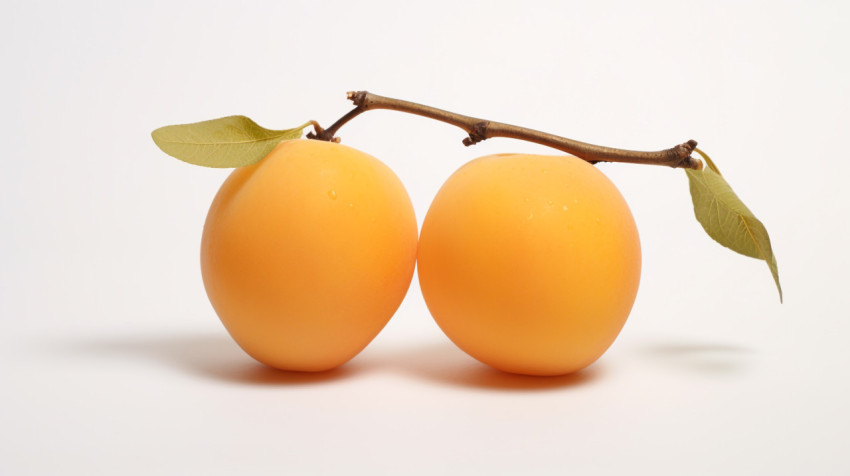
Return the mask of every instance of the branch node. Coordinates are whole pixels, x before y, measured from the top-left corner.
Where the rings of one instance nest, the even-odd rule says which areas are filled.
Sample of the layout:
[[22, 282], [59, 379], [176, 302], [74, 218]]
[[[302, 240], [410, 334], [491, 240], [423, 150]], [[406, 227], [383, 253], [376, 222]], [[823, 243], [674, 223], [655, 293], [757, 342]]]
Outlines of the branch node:
[[695, 140], [692, 139], [681, 145], [679, 147], [683, 148], [686, 152], [685, 156], [682, 160], [678, 167], [689, 168], [691, 169], [702, 170], [703, 166], [702, 162], [700, 159], [690, 156], [698, 144]]
[[692, 157], [691, 154], [697, 146], [697, 141], [691, 139], [670, 149], [665, 150], [664, 152], [667, 157], [666, 164], [672, 168], [683, 168], [700, 169], [701, 161]]
[[340, 139], [338, 137], [334, 137], [333, 131], [326, 130], [321, 127], [316, 121], [309, 121], [313, 127], [314, 131], [306, 133], [306, 138], [309, 139], [327, 141], [339, 143]]
[[487, 129], [489, 125], [489, 121], [479, 121], [472, 125], [468, 133], [468, 137], [463, 140], [463, 144], [466, 146], [472, 145], [487, 139]]

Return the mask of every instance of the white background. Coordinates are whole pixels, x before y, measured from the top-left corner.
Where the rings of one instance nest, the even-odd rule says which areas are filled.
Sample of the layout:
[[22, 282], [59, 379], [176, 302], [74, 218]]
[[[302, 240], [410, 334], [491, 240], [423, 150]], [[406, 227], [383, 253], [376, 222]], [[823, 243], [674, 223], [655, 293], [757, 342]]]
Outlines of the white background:
[[[849, 474], [850, 374], [848, 283], [848, 59], [848, 2], [716, 1], [698, 2], [317, 2], [138, 2], [7, 2], [0, 21], [2, 171], [0, 186], [0, 474], [58, 474]], [[598, 363], [576, 376], [548, 379], [512, 376], [487, 369], [452, 346], [429, 317], [416, 282], [390, 324], [362, 354], [337, 371], [318, 375], [289, 374], [264, 368], [242, 353], [229, 338], [206, 299], [199, 271], [199, 238], [208, 205], [228, 171], [193, 167], [160, 153], [148, 135], [159, 126], [244, 113], [269, 128], [288, 128], [314, 118], [327, 126], [350, 108], [344, 92], [359, 89], [549, 131], [588, 142], [653, 151], [695, 138], [771, 233], [786, 300], [781, 304], [765, 263], [732, 253], [710, 240], [694, 220], [684, 172], [665, 167], [601, 164], [629, 202], [641, 232], [644, 268], [638, 300], [620, 337]], [[392, 167], [408, 188], [420, 222], [441, 183], [464, 162], [491, 152], [545, 152], [542, 147], [499, 138], [465, 149], [462, 130], [389, 110], [366, 113], [340, 131], [343, 142], [376, 156]]]

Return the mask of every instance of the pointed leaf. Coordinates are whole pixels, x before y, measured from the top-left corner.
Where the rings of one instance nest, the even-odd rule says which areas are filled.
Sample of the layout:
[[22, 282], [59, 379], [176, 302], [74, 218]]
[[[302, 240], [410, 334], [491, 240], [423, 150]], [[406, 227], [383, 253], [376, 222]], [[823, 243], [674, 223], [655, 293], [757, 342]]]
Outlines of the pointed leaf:
[[782, 300], [782, 292], [779, 280], [777, 264], [766, 228], [740, 200], [719, 172], [714, 164], [707, 159], [709, 166], [703, 170], [686, 170], [690, 185], [690, 189], [696, 217], [709, 236], [724, 246], [744, 255], [764, 260], [768, 265]]
[[169, 155], [189, 163], [208, 167], [229, 168], [246, 166], [260, 161], [279, 143], [284, 140], [301, 138], [302, 130], [311, 123], [287, 130], [271, 130], [263, 128], [245, 116], [231, 116], [190, 124], [167, 126], [154, 130], [152, 137], [157, 146]]

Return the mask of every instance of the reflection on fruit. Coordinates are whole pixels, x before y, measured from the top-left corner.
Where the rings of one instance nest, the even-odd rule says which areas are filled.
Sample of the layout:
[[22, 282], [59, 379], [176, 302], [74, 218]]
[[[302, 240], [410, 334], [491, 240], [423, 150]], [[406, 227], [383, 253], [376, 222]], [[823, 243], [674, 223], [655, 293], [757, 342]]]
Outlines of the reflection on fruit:
[[437, 194], [425, 218], [421, 232], [418, 256], [418, 274], [423, 296], [436, 322], [453, 342], [476, 359], [504, 371], [533, 375], [560, 375], [580, 370], [598, 359], [617, 337], [634, 303], [640, 276], [640, 247], [637, 229], [627, 204], [612, 182], [593, 166], [573, 156], [541, 156], [506, 154], [475, 159], [454, 173]]
[[205, 288], [213, 306], [229, 333], [250, 356], [270, 366], [286, 370], [319, 371], [335, 368], [358, 354], [382, 329], [399, 306], [409, 286], [416, 261], [417, 226], [411, 201], [401, 182], [387, 166], [367, 154], [339, 144], [312, 140], [291, 140], [283, 142], [259, 163], [234, 170], [221, 188], [211, 206], [203, 232], [201, 260]]

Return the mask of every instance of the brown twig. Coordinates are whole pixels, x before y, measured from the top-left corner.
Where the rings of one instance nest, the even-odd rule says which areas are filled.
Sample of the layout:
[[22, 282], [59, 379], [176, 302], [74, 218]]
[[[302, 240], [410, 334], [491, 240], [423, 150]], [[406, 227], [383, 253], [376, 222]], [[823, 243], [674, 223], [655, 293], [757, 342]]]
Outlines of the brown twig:
[[364, 91], [348, 92], [348, 97], [356, 106], [327, 129], [316, 128], [315, 133], [309, 133], [306, 137], [327, 141], [336, 140], [335, 134], [344, 124], [365, 111], [377, 109], [388, 109], [423, 116], [454, 125], [466, 131], [468, 135], [463, 141], [464, 145], [468, 146], [493, 137], [513, 138], [541, 144], [576, 156], [592, 163], [603, 162], [615, 162], [660, 165], [664, 165], [676, 168], [702, 169], [703, 165], [701, 159], [690, 156], [698, 142], [690, 140], [672, 148], [653, 152], [634, 151], [594, 145], [518, 126], [471, 117], [407, 101], [380, 96]]

